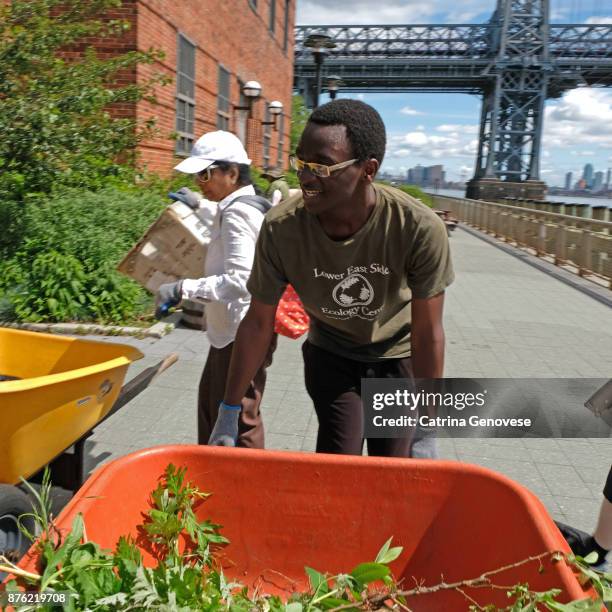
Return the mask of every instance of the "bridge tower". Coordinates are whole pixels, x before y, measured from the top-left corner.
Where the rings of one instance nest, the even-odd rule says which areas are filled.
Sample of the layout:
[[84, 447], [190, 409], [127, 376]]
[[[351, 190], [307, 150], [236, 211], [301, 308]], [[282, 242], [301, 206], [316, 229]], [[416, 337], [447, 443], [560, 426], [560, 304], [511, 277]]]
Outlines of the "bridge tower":
[[549, 0], [499, 0], [491, 21], [492, 28], [490, 39], [493, 47], [490, 51], [494, 56], [487, 70], [491, 78], [490, 84], [483, 90], [478, 149], [474, 178], [468, 183], [467, 197], [482, 199], [496, 198], [500, 195], [543, 199], [546, 187], [539, 177], [539, 162], [545, 100], [548, 92], [548, 79], [552, 69], [549, 57]]
[[504, 196], [542, 199], [547, 186], [540, 179], [540, 155], [545, 99], [561, 96], [564, 92], [579, 86], [612, 87], [612, 24], [549, 24], [550, 0], [497, 0], [496, 9], [488, 22], [476, 24], [438, 24], [297, 26], [294, 65], [294, 86], [306, 96], [307, 104], [312, 103], [311, 91], [319, 75], [307, 42], [309, 36], [324, 34], [333, 44], [329, 46], [323, 68], [323, 75], [339, 75], [343, 92], [411, 92], [468, 93], [482, 96], [479, 142], [474, 176], [468, 184], [467, 196], [481, 199], [497, 199]]

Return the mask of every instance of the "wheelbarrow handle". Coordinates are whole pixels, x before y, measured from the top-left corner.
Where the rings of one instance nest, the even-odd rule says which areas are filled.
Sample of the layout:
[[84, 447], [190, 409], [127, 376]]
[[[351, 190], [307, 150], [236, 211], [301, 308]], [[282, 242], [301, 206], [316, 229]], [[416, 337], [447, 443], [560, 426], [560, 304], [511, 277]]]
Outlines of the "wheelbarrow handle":
[[112, 408], [103, 419], [98, 422], [96, 426], [103, 422], [110, 417], [149, 386], [154, 379], [171, 366], [178, 361], [178, 353], [170, 353], [159, 362], [143, 371], [132, 379], [122, 387], [119, 395]]
[[155, 366], [153, 366], [156, 370], [154, 375], [150, 382], [171, 366], [178, 361], [179, 358], [177, 353], [171, 353], [165, 357], [162, 361]]

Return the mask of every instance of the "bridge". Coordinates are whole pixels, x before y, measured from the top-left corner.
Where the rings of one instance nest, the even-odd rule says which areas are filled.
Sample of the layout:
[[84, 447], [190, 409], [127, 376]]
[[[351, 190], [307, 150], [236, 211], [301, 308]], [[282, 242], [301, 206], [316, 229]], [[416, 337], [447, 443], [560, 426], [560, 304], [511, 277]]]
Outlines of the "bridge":
[[326, 48], [320, 76], [339, 75], [345, 92], [445, 92], [478, 94], [482, 96], [478, 149], [474, 176], [468, 185], [468, 197], [484, 199], [503, 196], [543, 199], [546, 188], [539, 175], [540, 153], [545, 99], [561, 96], [567, 90], [582, 86], [612, 87], [612, 25], [549, 24], [549, 0], [498, 0], [496, 9], [488, 22], [482, 24], [334, 26], [297, 26], [293, 83], [309, 106], [313, 105], [317, 73], [312, 51], [305, 43], [311, 35], [325, 34], [334, 46]]

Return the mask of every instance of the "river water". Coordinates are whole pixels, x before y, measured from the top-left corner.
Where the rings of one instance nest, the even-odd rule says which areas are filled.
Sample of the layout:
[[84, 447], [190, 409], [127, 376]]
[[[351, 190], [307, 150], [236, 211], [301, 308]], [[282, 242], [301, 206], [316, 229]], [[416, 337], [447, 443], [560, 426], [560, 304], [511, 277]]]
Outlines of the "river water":
[[[612, 208], [612, 198], [599, 198], [556, 195], [550, 195], [548, 199], [553, 202], [576, 203], [588, 204], [590, 206], [599, 206], [606, 205], [610, 208]], [[435, 192], [430, 189], [425, 189], [428, 193], [442, 195], [446, 195], [456, 197], [465, 197], [465, 192], [461, 190], [445, 189], [440, 189]]]

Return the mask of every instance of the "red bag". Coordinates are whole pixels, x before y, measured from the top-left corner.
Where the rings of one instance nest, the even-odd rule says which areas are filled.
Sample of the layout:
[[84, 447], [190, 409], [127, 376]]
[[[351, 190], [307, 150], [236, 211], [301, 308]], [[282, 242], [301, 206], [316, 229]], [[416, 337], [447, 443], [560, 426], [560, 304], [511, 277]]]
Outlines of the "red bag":
[[291, 285], [288, 285], [279, 302], [276, 313], [275, 322], [275, 332], [287, 337], [296, 339], [303, 335], [309, 329], [309, 318], [297, 294]]

